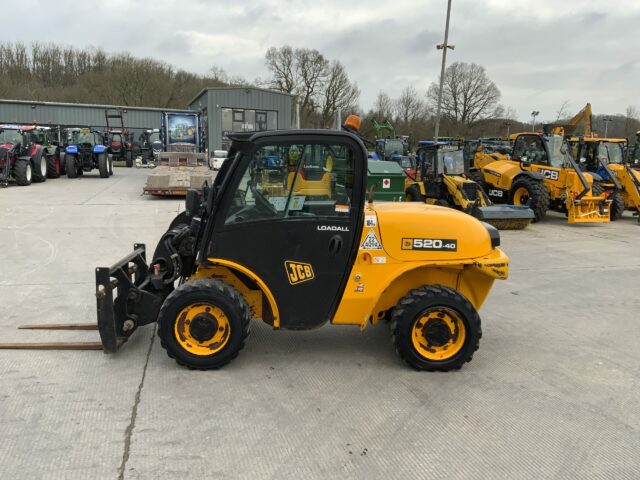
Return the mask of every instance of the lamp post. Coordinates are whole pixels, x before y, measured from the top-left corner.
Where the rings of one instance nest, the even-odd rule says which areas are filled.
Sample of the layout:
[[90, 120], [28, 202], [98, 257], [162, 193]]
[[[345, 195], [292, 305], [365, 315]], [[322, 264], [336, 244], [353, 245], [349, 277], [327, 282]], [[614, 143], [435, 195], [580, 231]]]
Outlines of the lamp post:
[[535, 119], [539, 114], [541, 112], [537, 111], [532, 111], [531, 116], [532, 114], [532, 131], [535, 132]]
[[605, 117], [603, 120], [605, 124], [605, 128], [604, 137], [607, 138], [608, 129], [608, 125], [613, 119], [609, 117]]
[[445, 70], [447, 49], [453, 50], [456, 46], [448, 44], [448, 37], [451, 6], [452, 0], [448, 0], [445, 33], [444, 43], [437, 45], [436, 48], [443, 51], [442, 60], [440, 81], [438, 97], [436, 117], [434, 136], [434, 141], [438, 141], [441, 110], [441, 105]]

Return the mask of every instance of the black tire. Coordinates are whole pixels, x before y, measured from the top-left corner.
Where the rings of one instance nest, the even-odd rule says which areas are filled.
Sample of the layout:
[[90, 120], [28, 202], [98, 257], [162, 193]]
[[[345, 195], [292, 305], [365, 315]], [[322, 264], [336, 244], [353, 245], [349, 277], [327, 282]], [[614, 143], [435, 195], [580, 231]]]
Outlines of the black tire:
[[470, 170], [467, 175], [468, 178], [476, 183], [484, 190], [484, 178], [482, 172], [479, 170]]
[[[392, 341], [400, 358], [409, 365], [417, 370], [436, 371], [446, 371], [460, 369], [464, 363], [471, 361], [474, 353], [479, 347], [479, 342], [482, 335], [480, 317], [471, 303], [462, 294], [451, 288], [441, 285], [426, 285], [413, 290], [401, 299], [391, 312], [391, 325]], [[463, 343], [457, 352], [449, 358], [441, 360], [428, 359], [417, 350], [412, 341], [412, 333], [415, 324], [422, 321], [423, 315], [429, 310], [440, 308], [456, 313], [465, 329]], [[436, 322], [444, 322], [438, 313], [438, 318], [426, 321], [421, 328], [426, 329], [428, 324], [432, 321], [431, 328], [441, 328]], [[447, 330], [453, 340], [461, 333]], [[425, 337], [426, 347], [429, 347], [429, 340]], [[418, 324], [417, 329], [422, 325]]]
[[66, 152], [62, 151], [59, 155], [60, 155], [60, 174], [61, 176], [66, 175]]
[[48, 155], [47, 158], [47, 177], [50, 178], [59, 178], [60, 176], [59, 166], [58, 166], [55, 155]]
[[[520, 177], [513, 184], [510, 193], [510, 203], [516, 205], [525, 205], [530, 207], [534, 213], [534, 217], [533, 222], [537, 222], [543, 220], [549, 207], [550, 203], [549, 191], [547, 189], [543, 181], [534, 179], [527, 177]], [[527, 191], [528, 202], [515, 201], [515, 195], [519, 188], [525, 188]]]
[[613, 200], [610, 206], [610, 220], [613, 221], [617, 220], [622, 217], [625, 210], [625, 204], [624, 199], [620, 193], [616, 191], [610, 198]]
[[411, 202], [425, 202], [426, 198], [425, 196], [421, 194], [419, 186], [416, 184], [411, 184], [407, 189], [405, 193], [405, 200]]
[[127, 151], [125, 155], [126, 167], [128, 168], [132, 168], [133, 164], [133, 158], [132, 153], [131, 151]]
[[75, 155], [65, 155], [65, 167], [66, 173], [68, 178], [78, 178], [78, 167], [77, 167]]
[[[198, 279], [184, 284], [175, 289], [165, 300], [161, 308], [158, 318], [158, 333], [162, 346], [166, 351], [169, 357], [175, 359], [177, 363], [192, 369], [204, 370], [220, 368], [234, 359], [243, 348], [250, 331], [250, 312], [249, 307], [241, 293], [231, 286], [221, 281], [213, 279]], [[195, 305], [205, 303], [217, 307], [223, 311], [229, 324], [229, 337], [222, 349], [210, 355], [198, 355], [188, 351], [181, 345], [176, 337], [175, 328], [181, 312], [191, 305]]]
[[107, 155], [103, 154], [98, 154], [98, 167], [99, 173], [101, 178], [108, 178], [109, 176], [108, 160]]
[[38, 183], [46, 181], [48, 169], [46, 155], [45, 157], [44, 153], [38, 158], [33, 158], [32, 170], [33, 180], [34, 183]]
[[17, 185], [22, 186], [26, 186], [31, 185], [32, 181], [32, 174], [33, 172], [31, 164], [29, 160], [23, 160], [19, 159], [15, 161], [14, 170], [14, 174], [16, 181]]
[[108, 170], [109, 176], [112, 176], [114, 172], [113, 169], [113, 159], [109, 155], [105, 154], [107, 157], [108, 166]]

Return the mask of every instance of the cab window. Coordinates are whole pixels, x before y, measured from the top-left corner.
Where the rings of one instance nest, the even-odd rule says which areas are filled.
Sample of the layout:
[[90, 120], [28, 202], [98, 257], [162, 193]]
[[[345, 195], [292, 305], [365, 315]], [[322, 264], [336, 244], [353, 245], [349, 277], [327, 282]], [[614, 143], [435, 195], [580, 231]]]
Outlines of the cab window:
[[225, 225], [268, 220], [301, 218], [306, 217], [327, 217], [349, 220], [351, 211], [353, 191], [353, 172], [354, 152], [348, 145], [313, 143], [315, 144], [288, 144], [261, 146], [253, 155], [237, 186], [225, 219]]

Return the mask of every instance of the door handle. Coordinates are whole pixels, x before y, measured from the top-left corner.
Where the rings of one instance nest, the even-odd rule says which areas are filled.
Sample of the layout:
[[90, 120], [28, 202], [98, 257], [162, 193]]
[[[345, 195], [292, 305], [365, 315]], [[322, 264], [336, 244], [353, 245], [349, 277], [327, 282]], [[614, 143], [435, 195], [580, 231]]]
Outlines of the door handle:
[[329, 253], [332, 255], [338, 255], [342, 247], [343, 241], [341, 236], [339, 235], [335, 235], [331, 237], [331, 238], [328, 245]]

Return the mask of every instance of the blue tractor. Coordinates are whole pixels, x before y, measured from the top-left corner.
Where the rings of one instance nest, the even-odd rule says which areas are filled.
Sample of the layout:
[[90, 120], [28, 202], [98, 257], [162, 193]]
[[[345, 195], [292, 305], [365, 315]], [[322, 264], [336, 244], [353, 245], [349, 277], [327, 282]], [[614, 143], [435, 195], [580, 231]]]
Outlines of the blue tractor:
[[98, 169], [101, 178], [107, 178], [113, 174], [113, 166], [112, 161], [109, 157], [106, 146], [102, 144], [102, 137], [99, 132], [88, 128], [70, 128], [66, 130], [65, 145], [65, 158], [64, 165], [68, 178], [76, 178], [85, 172], [89, 172], [94, 169]]

